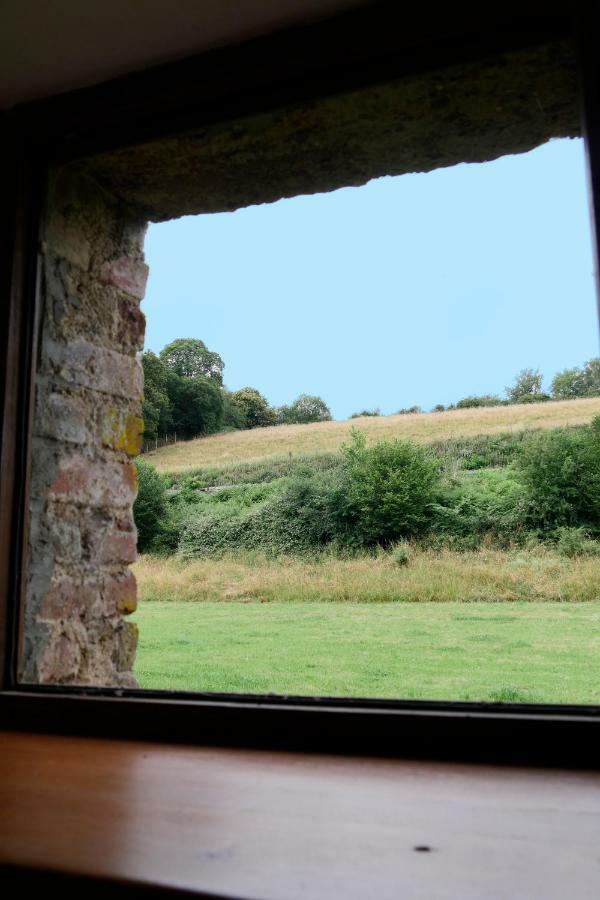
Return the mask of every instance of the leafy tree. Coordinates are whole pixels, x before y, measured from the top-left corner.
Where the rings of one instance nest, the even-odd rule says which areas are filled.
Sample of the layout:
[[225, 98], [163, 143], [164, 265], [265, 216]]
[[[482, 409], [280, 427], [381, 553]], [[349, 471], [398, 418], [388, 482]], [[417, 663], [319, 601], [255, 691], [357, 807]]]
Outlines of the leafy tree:
[[203, 376], [222, 386], [224, 363], [219, 354], [209, 351], [202, 340], [190, 338], [182, 338], [174, 341], [165, 346], [160, 353], [160, 359], [179, 376], [186, 378], [194, 378], [198, 376]]
[[222, 427], [226, 428], [243, 429], [247, 428], [246, 421], [246, 415], [244, 409], [236, 403], [231, 392], [224, 388], [222, 392], [223, 406]]
[[414, 406], [399, 409], [396, 414], [398, 415], [417, 414], [422, 413], [422, 408], [417, 405], [412, 405]]
[[266, 398], [255, 389], [250, 387], [246, 387], [232, 393], [230, 397], [233, 403], [243, 412], [246, 428], [264, 427], [277, 424], [277, 417], [275, 411], [269, 407]]
[[172, 405], [168, 390], [170, 371], [154, 353], [148, 351], [142, 354], [142, 363], [144, 379], [144, 397], [142, 407], [142, 412], [144, 423], [144, 436], [153, 436], [159, 433], [165, 433], [173, 426], [172, 415]]
[[600, 394], [600, 358], [593, 358], [585, 363], [583, 370], [583, 376], [585, 387], [585, 396], [595, 396]]
[[513, 385], [506, 388], [507, 397], [511, 403], [516, 403], [527, 402], [527, 398], [535, 398], [542, 393], [542, 376], [538, 370], [527, 368], [522, 370], [517, 376]]
[[277, 412], [277, 417], [280, 422], [284, 424], [305, 424], [323, 421], [330, 421], [332, 417], [329, 409], [325, 402], [319, 397], [305, 394], [301, 394], [293, 403], [288, 406], [281, 406]]
[[191, 438], [199, 435], [212, 433], [219, 430], [222, 422], [223, 410], [223, 393], [215, 382], [201, 375], [191, 378], [184, 378], [171, 371], [169, 379], [169, 395], [172, 401], [172, 407], [173, 425], [179, 435], [185, 438]]
[[143, 552], [149, 549], [156, 538], [160, 535], [167, 510], [166, 489], [162, 478], [152, 465], [138, 458], [135, 464], [137, 472], [138, 484], [138, 492], [133, 508], [134, 518], [138, 534], [138, 549]]
[[553, 379], [551, 385], [551, 391], [554, 399], [570, 399], [585, 396], [586, 392], [586, 384], [584, 374], [581, 368], [574, 367], [570, 369], [566, 369], [556, 374]]

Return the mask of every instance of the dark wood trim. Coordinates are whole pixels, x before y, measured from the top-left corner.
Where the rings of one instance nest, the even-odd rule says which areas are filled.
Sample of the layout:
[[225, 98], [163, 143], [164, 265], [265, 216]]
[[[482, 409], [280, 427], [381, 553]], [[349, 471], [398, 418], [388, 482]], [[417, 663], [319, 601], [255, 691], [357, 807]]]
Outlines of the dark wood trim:
[[6, 126], [3, 130], [4, 168], [2, 178], [6, 203], [2, 224], [2, 249], [0, 253], [0, 285], [3, 301], [0, 305], [0, 407], [1, 422], [0, 443], [0, 687], [10, 687], [15, 681], [18, 646], [23, 567], [26, 541], [25, 533], [29, 468], [29, 442], [32, 394], [34, 333], [38, 290], [38, 244], [41, 198], [44, 182], [42, 170], [21, 140], [18, 132]]
[[241, 44], [120, 77], [100, 85], [17, 107], [14, 115], [42, 152], [53, 159], [65, 160], [190, 129], [247, 116], [408, 75], [566, 37], [573, 33], [573, 12], [570, 5], [516, 0], [485, 8], [441, 6], [432, 17], [430, 8], [424, 5], [409, 8], [392, 0], [380, 0], [311, 25], [298, 26]]
[[415, 701], [411, 702], [221, 695], [180, 695], [143, 691], [135, 692], [53, 689], [35, 689], [0, 693], [0, 721], [6, 730], [88, 737], [106, 737], [145, 741], [383, 757], [596, 769], [599, 765], [600, 713], [599, 707], [560, 707], [529, 705]]

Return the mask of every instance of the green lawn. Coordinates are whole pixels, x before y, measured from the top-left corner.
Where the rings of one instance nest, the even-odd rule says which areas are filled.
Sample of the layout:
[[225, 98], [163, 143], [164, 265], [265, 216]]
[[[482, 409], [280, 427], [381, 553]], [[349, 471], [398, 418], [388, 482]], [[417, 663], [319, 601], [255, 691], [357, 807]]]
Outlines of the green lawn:
[[141, 631], [135, 672], [142, 688], [278, 694], [519, 701], [600, 704], [600, 602], [427, 603], [235, 602], [143, 601], [134, 617]]

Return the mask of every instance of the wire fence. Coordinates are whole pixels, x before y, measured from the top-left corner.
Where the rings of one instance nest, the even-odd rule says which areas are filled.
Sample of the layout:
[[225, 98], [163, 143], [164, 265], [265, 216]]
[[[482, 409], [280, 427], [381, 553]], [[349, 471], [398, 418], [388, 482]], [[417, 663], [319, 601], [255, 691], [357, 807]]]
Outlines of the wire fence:
[[143, 440], [140, 454], [143, 454], [151, 451], [156, 450], [169, 444], [173, 444], [177, 443], [177, 433], [175, 432], [170, 435], [157, 436], [154, 438]]

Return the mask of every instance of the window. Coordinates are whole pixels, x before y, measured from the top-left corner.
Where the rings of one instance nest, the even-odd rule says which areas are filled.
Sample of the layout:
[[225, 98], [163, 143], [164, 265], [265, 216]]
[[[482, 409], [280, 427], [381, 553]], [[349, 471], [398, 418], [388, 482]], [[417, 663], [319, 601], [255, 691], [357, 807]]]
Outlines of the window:
[[[212, 57], [192, 69], [184, 64], [172, 70], [165, 100], [156, 100], [151, 76], [140, 106], [135, 78], [115, 88], [121, 104], [113, 109], [83, 101], [75, 114], [60, 100], [48, 108], [54, 137], [48, 207], [43, 229], [43, 271], [39, 273], [33, 253], [39, 194], [35, 189], [36, 160], [20, 160], [30, 166], [29, 193], [16, 182], [23, 264], [14, 281], [12, 328], [19, 328], [21, 354], [12, 358], [10, 397], [19, 396], [18, 408], [6, 406], [13, 453], [5, 456], [3, 497], [14, 491], [11, 522], [5, 512], [5, 533], [18, 524], [4, 568], [11, 576], [12, 616], [9, 622], [8, 701], [18, 722], [25, 722], [29, 709], [51, 710], [55, 727], [65, 727], [72, 708], [80, 710], [77, 727], [88, 728], [99, 710], [107, 710], [115, 729], [130, 721], [145, 734], [161, 719], [170, 734], [199, 729], [212, 740], [251, 740], [272, 745], [369, 747], [386, 752], [435, 752], [434, 737], [445, 721], [453, 725], [446, 752], [456, 755], [495, 753], [507, 722], [522, 740], [502, 752], [516, 756], [535, 751], [526, 739], [529, 734], [559, 734], [552, 748], [545, 741], [545, 754], [559, 758], [565, 747], [567, 712], [521, 710], [496, 712], [452, 704], [338, 703], [336, 712], [317, 702], [270, 702], [256, 698], [154, 699], [154, 722], [148, 721], [149, 700], [132, 691], [123, 699], [111, 692], [67, 690], [46, 685], [107, 680], [118, 691], [128, 688], [135, 634], [122, 617], [133, 607], [134, 583], [127, 570], [133, 549], [130, 509], [134, 488], [128, 456], [134, 451], [139, 430], [139, 353], [142, 327], [137, 307], [146, 276], [141, 250], [145, 222], [193, 212], [210, 211], [356, 182], [425, 164], [429, 167], [536, 145], [549, 136], [578, 133], [575, 67], [568, 23], [549, 20], [543, 34], [528, 22], [507, 25], [508, 40], [500, 47], [481, 34], [472, 53], [473, 33], [454, 31], [442, 22], [436, 41], [427, 30], [409, 49], [398, 47], [385, 35], [386, 23], [374, 17], [366, 42], [362, 28], [354, 31], [344, 66], [330, 67], [325, 53], [306, 77], [311, 53], [298, 42], [275, 39], [271, 58], [261, 44], [216, 60], [235, 66], [235, 86], [208, 84], [201, 113], [192, 76], [205, 76]], [[26, 498], [30, 498], [28, 588], [24, 617], [17, 615], [21, 579]], [[31, 392], [31, 359], [35, 359], [37, 407], [31, 433], [26, 398]], [[584, 732], [596, 724], [592, 710], [576, 710], [569, 725]], [[38, 285], [44, 302], [38, 328], [28, 305]], [[22, 683], [15, 683], [19, 622], [23, 626]], [[19, 441], [29, 447], [33, 463], [30, 480], [18, 456]], [[193, 707], [198, 716], [178, 725], [177, 712]], [[292, 60], [292, 75], [281, 84], [282, 59]], [[544, 115], [531, 118], [531, 95], [537, 96]], [[462, 98], [459, 115], [448, 96]], [[441, 78], [432, 60], [448, 65]], [[441, 143], [442, 130], [453, 138]]]

